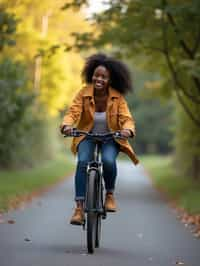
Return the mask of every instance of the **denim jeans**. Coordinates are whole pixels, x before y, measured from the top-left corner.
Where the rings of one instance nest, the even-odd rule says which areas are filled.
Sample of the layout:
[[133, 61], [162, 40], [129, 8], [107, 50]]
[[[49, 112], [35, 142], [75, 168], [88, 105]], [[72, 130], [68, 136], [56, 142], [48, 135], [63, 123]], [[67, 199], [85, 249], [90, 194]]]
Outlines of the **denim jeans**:
[[[94, 140], [86, 138], [82, 140], [78, 146], [78, 161], [76, 169], [75, 178], [75, 200], [84, 200], [85, 196], [86, 188], [86, 179], [87, 175], [86, 171], [87, 169], [87, 165], [89, 161], [93, 160], [93, 156], [95, 145]], [[101, 156], [103, 164], [104, 180], [105, 184], [105, 188], [107, 192], [113, 192], [115, 187], [116, 178], [117, 172], [116, 162], [116, 158], [119, 152], [119, 144], [117, 143], [113, 140], [109, 140], [101, 144]]]

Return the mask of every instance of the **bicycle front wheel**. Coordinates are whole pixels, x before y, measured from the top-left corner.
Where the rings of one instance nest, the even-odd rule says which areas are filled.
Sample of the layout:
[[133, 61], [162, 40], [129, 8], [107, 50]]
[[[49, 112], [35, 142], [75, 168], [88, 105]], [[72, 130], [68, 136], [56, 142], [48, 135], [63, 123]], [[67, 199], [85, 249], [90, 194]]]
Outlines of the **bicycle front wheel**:
[[91, 170], [88, 177], [87, 188], [87, 245], [88, 253], [92, 253], [94, 252], [96, 236], [97, 222], [97, 212], [95, 211], [96, 207], [96, 201], [97, 179], [97, 171], [93, 170]]
[[96, 220], [96, 231], [95, 236], [96, 234], [95, 239], [95, 247], [98, 248], [99, 248], [100, 244], [101, 234], [101, 216], [102, 215], [98, 214]]

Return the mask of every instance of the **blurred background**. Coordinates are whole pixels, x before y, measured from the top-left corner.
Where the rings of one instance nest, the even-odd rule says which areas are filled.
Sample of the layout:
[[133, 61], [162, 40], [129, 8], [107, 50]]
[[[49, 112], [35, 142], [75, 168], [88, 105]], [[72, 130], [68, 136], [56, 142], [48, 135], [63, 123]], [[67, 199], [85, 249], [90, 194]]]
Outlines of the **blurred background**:
[[[60, 136], [59, 127], [65, 112], [75, 94], [82, 86], [80, 74], [85, 58], [94, 52], [105, 52], [118, 58], [127, 63], [132, 73], [134, 88], [134, 92], [126, 96], [136, 123], [137, 135], [132, 144], [136, 152], [149, 169], [159, 170], [160, 176], [170, 170], [167, 175], [172, 177], [172, 172], [182, 183], [187, 184], [194, 181], [198, 191], [193, 201], [200, 202], [199, 189], [200, 171], [200, 0], [185, 0], [181, 1], [171, 0], [150, 0], [136, 1], [124, 0], [96, 1], [76, 0], [72, 1], [62, 0], [34, 0], [0, 0], [0, 157], [0, 169], [1, 195], [6, 194], [7, 182], [19, 184], [23, 169], [24, 177], [33, 172], [34, 189], [41, 186], [38, 176], [46, 169], [44, 182], [43, 186], [72, 170], [74, 159], [70, 157], [69, 143]], [[9, 192], [12, 197], [22, 193], [17, 188]], [[2, 195], [2, 209], [8, 208]], [[28, 193], [27, 186], [23, 185], [24, 193]], [[36, 175], [35, 169], [39, 169]]]

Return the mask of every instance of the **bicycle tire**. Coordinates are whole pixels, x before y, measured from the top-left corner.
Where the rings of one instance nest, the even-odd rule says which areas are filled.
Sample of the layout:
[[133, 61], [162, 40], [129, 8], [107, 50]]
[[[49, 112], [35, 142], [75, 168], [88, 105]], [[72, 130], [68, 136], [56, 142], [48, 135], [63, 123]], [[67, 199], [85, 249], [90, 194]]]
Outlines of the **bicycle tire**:
[[96, 234], [97, 212], [93, 212], [96, 207], [96, 177], [97, 173], [95, 170], [91, 170], [88, 177], [87, 188], [87, 206], [88, 210], [87, 215], [87, 245], [88, 253], [94, 253], [95, 244]]
[[102, 219], [100, 214], [97, 215], [96, 224], [96, 228], [95, 243], [95, 248], [99, 248], [100, 244], [101, 236], [101, 219]]
[[[97, 248], [99, 248], [100, 244], [101, 236], [101, 227], [102, 217], [102, 213], [98, 213], [96, 223], [96, 229], [95, 246]], [[103, 207], [103, 187], [101, 183], [101, 181], [99, 184], [97, 193], [98, 197], [97, 201], [98, 203], [98, 208], [102, 209]]]

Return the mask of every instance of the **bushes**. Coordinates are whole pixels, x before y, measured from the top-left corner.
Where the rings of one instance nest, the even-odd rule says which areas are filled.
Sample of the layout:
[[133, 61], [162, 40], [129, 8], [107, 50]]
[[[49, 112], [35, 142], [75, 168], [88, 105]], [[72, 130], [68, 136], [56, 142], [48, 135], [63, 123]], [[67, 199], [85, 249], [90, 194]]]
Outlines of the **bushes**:
[[1, 101], [0, 110], [1, 115], [0, 118], [0, 137], [1, 141], [0, 148], [1, 167], [7, 167], [14, 158], [15, 151], [20, 144], [23, 138], [25, 129], [27, 125], [27, 121], [25, 121], [25, 116], [26, 112], [33, 101], [34, 97], [27, 88], [28, 83], [28, 79], [26, 75], [25, 68], [21, 63], [17, 62], [12, 62], [11, 59], [4, 58], [0, 64], [0, 103]]
[[5, 57], [0, 63], [0, 113], [1, 111], [0, 120], [0, 168], [6, 168], [20, 166], [31, 166], [37, 162], [53, 156], [53, 147], [54, 143], [50, 137], [52, 133], [52, 123], [50, 123], [45, 115], [45, 109], [38, 103], [36, 103], [36, 98], [31, 89], [31, 84], [29, 81], [26, 69], [26, 66], [19, 62], [15, 62]]

